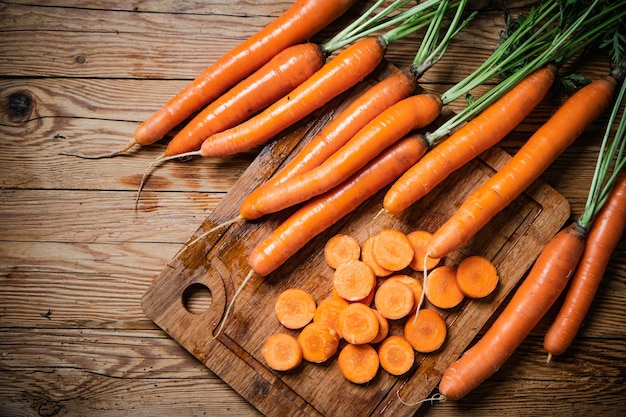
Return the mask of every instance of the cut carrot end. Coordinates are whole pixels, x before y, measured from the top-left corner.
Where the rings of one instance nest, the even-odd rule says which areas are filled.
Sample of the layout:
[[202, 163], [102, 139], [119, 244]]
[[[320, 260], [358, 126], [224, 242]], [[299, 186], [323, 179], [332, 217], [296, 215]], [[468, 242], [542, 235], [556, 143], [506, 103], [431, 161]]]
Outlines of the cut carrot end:
[[425, 295], [429, 302], [435, 306], [443, 309], [447, 309], [455, 307], [461, 303], [465, 297], [459, 288], [457, 281], [457, 269], [451, 266], [444, 265], [438, 267], [431, 271], [425, 284]]
[[378, 353], [380, 365], [384, 370], [390, 374], [397, 376], [405, 374], [413, 367], [415, 360], [415, 352], [411, 344], [403, 337], [397, 335], [393, 335], [386, 338], [378, 347]]
[[369, 343], [377, 337], [379, 330], [379, 321], [377, 316], [373, 309], [361, 303], [352, 303], [340, 313], [339, 323], [340, 333], [345, 340], [352, 344], [362, 344]]
[[277, 333], [268, 337], [265, 342], [262, 349], [262, 356], [269, 367], [277, 371], [289, 371], [299, 366], [302, 361], [303, 357], [301, 346], [295, 337], [289, 334], [283, 333]]
[[279, 322], [285, 327], [289, 329], [301, 329], [312, 321], [316, 310], [316, 302], [310, 293], [298, 288], [289, 288], [281, 293], [278, 297], [275, 303], [275, 315]]
[[341, 338], [341, 333], [339, 327], [339, 318], [341, 311], [349, 305], [347, 301], [337, 296], [331, 295], [319, 303], [313, 317], [313, 322], [324, 324], [336, 331]]
[[372, 251], [373, 258], [382, 268], [393, 271], [399, 271], [409, 266], [414, 257], [414, 252], [412, 244], [404, 233], [400, 231], [392, 229], [385, 229], [374, 236]]
[[307, 361], [315, 363], [321, 363], [326, 361], [332, 357], [337, 351], [339, 346], [339, 337], [335, 331], [329, 327], [320, 323], [312, 322], [302, 329], [297, 339], [302, 349], [303, 354], [303, 358]]
[[415, 299], [413, 291], [405, 284], [398, 280], [385, 280], [379, 287], [376, 292], [374, 301], [376, 309], [387, 319], [395, 320], [403, 318], [410, 314], [415, 304]]
[[353, 237], [345, 234], [337, 234], [328, 240], [324, 248], [324, 257], [326, 261], [331, 268], [336, 269], [341, 264], [350, 260], [359, 260], [360, 258], [361, 250], [359, 242]]
[[370, 345], [357, 345], [347, 344], [341, 351], [338, 357], [338, 366], [340, 371], [345, 378], [350, 381], [357, 384], [363, 384], [372, 380], [378, 372], [379, 366], [379, 359], [376, 350]]
[[499, 278], [495, 265], [487, 258], [480, 256], [471, 256], [462, 260], [457, 269], [457, 283], [460, 291], [468, 297], [473, 298], [484, 298], [493, 292], [498, 284]]
[[357, 260], [350, 260], [338, 266], [333, 275], [333, 284], [338, 296], [348, 301], [357, 301], [365, 299], [375, 287], [376, 282], [376, 278], [371, 268], [361, 261]]
[[442, 317], [434, 310], [425, 308], [421, 310], [419, 314], [414, 319], [406, 320], [404, 328], [404, 337], [412, 346], [414, 350], [423, 353], [429, 353], [438, 350], [443, 344], [446, 338], [447, 332], [446, 324]]
[[415, 312], [420, 301], [422, 297], [423, 291], [423, 287], [421, 283], [415, 278], [408, 275], [400, 275], [395, 275], [388, 278], [387, 277], [387, 281], [393, 281], [397, 280], [408, 286], [411, 290], [413, 294], [414, 298], [414, 305], [411, 310], [411, 314]]
[[425, 267], [429, 270], [437, 266], [440, 262], [440, 258], [432, 258], [427, 255], [428, 246], [433, 234], [424, 230], [417, 230], [408, 234], [407, 236], [413, 247], [414, 253], [414, 257], [409, 266], [416, 271], [423, 271]]

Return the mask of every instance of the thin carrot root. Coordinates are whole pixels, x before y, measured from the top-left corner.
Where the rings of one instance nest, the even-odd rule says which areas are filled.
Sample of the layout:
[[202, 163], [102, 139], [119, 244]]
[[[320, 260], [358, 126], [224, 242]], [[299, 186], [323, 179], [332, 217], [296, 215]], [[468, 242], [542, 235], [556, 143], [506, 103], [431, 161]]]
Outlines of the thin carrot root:
[[338, 357], [338, 362], [339, 370], [346, 379], [356, 384], [363, 384], [372, 380], [378, 372], [379, 366], [379, 360], [377, 352], [372, 346], [367, 344], [359, 345], [347, 344], [341, 351]]
[[251, 270], [244, 279], [239, 287], [236, 291], [226, 309], [223, 317], [219, 324], [218, 329], [212, 339], [215, 339], [221, 334], [232, 309], [234, 305], [235, 301], [238, 297], [253, 275], [254, 275], [254, 271]]
[[133, 139], [127, 143], [124, 147], [116, 151], [100, 154], [93, 155], [89, 155], [81, 153], [63, 151], [59, 152], [60, 155], [73, 156], [83, 159], [101, 159], [112, 158], [121, 155], [125, 153], [138, 143]]
[[343, 234], [337, 234], [330, 238], [327, 242], [324, 248], [324, 257], [326, 261], [331, 268], [336, 269], [341, 264], [350, 260], [359, 260], [361, 250], [359, 242], [354, 237]]
[[414, 402], [407, 402], [403, 400], [400, 396], [400, 394], [398, 390], [397, 395], [397, 396], [400, 402], [405, 405], [408, 406], [413, 406], [421, 404], [427, 402], [445, 402], [447, 398], [443, 395], [439, 393], [437, 393], [428, 398]]
[[419, 315], [415, 320], [406, 320], [404, 327], [404, 336], [411, 345], [415, 351], [423, 353], [430, 353], [439, 349], [443, 344], [447, 335], [447, 327], [444, 320], [437, 311], [430, 309], [423, 309]]
[[438, 267], [431, 271], [428, 281], [424, 284], [424, 290], [426, 297], [430, 303], [436, 307], [443, 309], [449, 309], [455, 307], [461, 303], [465, 297], [463, 292], [460, 289], [457, 283], [457, 268], [450, 266], [444, 265]]
[[488, 259], [484, 257], [476, 255], [463, 259], [457, 268], [456, 278], [459, 289], [466, 296], [472, 298], [484, 298], [494, 291], [498, 283], [498, 274], [495, 265]]
[[327, 326], [321, 323], [312, 322], [302, 329], [297, 338], [303, 352], [303, 358], [309, 362], [318, 363], [324, 362], [331, 358], [338, 350], [340, 338], [334, 330]]
[[409, 265], [411, 268], [417, 271], [424, 271], [426, 267], [429, 270], [437, 266], [440, 262], [440, 258], [432, 258], [427, 256], [427, 251], [428, 245], [432, 237], [432, 233], [424, 230], [416, 230], [406, 235], [413, 247], [414, 251], [414, 257], [412, 261]]
[[281, 293], [276, 300], [274, 308], [276, 317], [283, 326], [289, 329], [301, 329], [312, 321], [317, 307], [314, 299], [310, 293], [298, 288], [289, 288]]
[[297, 339], [292, 335], [285, 333], [275, 333], [267, 338], [262, 348], [262, 356], [269, 367], [277, 371], [289, 371], [294, 369], [302, 363], [303, 356], [302, 349]]

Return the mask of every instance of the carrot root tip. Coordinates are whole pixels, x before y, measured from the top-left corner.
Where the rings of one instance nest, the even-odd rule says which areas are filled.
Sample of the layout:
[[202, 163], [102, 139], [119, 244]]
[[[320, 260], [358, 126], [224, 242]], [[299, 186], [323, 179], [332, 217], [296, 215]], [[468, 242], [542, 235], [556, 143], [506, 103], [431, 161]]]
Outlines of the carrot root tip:
[[254, 274], [254, 271], [251, 270], [244, 279], [239, 287], [236, 291], [226, 309], [223, 317], [219, 324], [219, 326], [213, 338], [216, 339], [221, 333], [224, 327], [232, 309], [233, 309], [235, 301], [238, 297], [248, 282]]
[[546, 360], [546, 363], [550, 363], [551, 360], [553, 355], [550, 353], [549, 352]]
[[120, 155], [125, 153], [135, 145], [138, 144], [135, 140], [132, 140], [126, 144], [123, 148], [116, 151], [101, 154], [91, 155], [83, 154], [83, 153], [63, 151], [59, 152], [59, 155], [72, 156], [77, 157], [83, 159], [101, 159], [112, 158]]
[[440, 393], [433, 394], [431, 397], [420, 400], [416, 402], [407, 402], [402, 399], [398, 390], [396, 393], [398, 398], [400, 402], [406, 406], [413, 406], [421, 404], [426, 402], [430, 402], [431, 404], [435, 402], [446, 402], [446, 396]]

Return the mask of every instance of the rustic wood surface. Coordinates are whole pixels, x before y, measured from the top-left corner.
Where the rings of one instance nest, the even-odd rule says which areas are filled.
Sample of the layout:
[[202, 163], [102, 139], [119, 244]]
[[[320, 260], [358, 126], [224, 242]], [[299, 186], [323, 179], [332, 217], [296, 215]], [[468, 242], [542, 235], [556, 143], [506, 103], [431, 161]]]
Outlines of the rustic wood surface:
[[[89, 161], [59, 155], [60, 151], [104, 152], [127, 143], [137, 124], [219, 56], [270, 21], [289, 6], [290, 1], [160, 1], [127, 3], [118, 1], [32, 1], [0, 2], [0, 269], [0, 416], [102, 415], [175, 415], [242, 416], [259, 415], [258, 411], [157, 326], [143, 313], [140, 301], [154, 279], [220, 201], [258, 154], [258, 149], [228, 158], [168, 164], [150, 178], [137, 213], [133, 209], [136, 188], [145, 166], [164, 150], [165, 142], [112, 159]], [[625, 383], [626, 335], [626, 239], [616, 250], [587, 321], [572, 349], [546, 366], [540, 339], [554, 314], [554, 308], [504, 367], [463, 401], [419, 408], [418, 415], [512, 415], [620, 415], [626, 411]], [[498, 2], [481, 1], [482, 13], [451, 46], [446, 57], [422, 78], [423, 88], [438, 93], [470, 72], [495, 47], [503, 21]], [[604, 122], [601, 117], [541, 178], [567, 198], [574, 218], [582, 211]], [[502, 143], [512, 154], [558, 104], [547, 98], [530, 117]], [[392, 45], [386, 58], [398, 67], [408, 67], [419, 41], [419, 33]], [[591, 78], [604, 76], [609, 66], [599, 54], [584, 61], [579, 69]], [[347, 14], [314, 39], [322, 42], [352, 17]], [[513, 12], [526, 10], [522, 0], [507, 3]]]

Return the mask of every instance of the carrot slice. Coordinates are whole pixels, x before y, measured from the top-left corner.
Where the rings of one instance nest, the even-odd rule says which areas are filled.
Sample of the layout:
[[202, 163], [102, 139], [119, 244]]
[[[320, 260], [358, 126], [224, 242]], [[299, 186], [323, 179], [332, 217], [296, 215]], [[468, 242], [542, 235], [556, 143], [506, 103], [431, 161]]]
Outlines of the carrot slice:
[[458, 305], [464, 299], [464, 295], [459, 288], [457, 281], [457, 268], [450, 266], [444, 265], [436, 268], [429, 273], [425, 286], [425, 297], [435, 306], [444, 309], [452, 308]]
[[371, 292], [376, 283], [376, 278], [372, 269], [363, 262], [359, 260], [350, 260], [338, 266], [333, 275], [333, 285], [338, 295], [348, 301], [357, 301], [365, 299]]
[[374, 236], [369, 237], [371, 238], [366, 239], [362, 246], [361, 260], [369, 266], [377, 277], [385, 277], [390, 275], [394, 272], [384, 268], [378, 264], [374, 258], [373, 253], [373, 246]]
[[338, 361], [339, 370], [346, 379], [357, 384], [362, 384], [371, 381], [377, 374], [379, 367], [379, 360], [377, 352], [371, 345], [367, 344], [359, 345], [348, 344], [339, 352]]
[[297, 339], [302, 349], [303, 358], [309, 362], [320, 363], [324, 362], [331, 358], [338, 350], [340, 338], [334, 330], [324, 324], [320, 323], [312, 322], [302, 329]]
[[337, 234], [330, 238], [327, 242], [324, 248], [324, 257], [329, 266], [335, 269], [341, 264], [349, 260], [359, 260], [361, 250], [359, 242], [354, 237], [344, 234]]
[[347, 342], [354, 344], [362, 344], [369, 343], [377, 337], [379, 330], [379, 321], [376, 314], [373, 309], [361, 303], [352, 303], [341, 312], [339, 322], [340, 333]]
[[285, 327], [291, 329], [300, 329], [307, 325], [313, 318], [316, 308], [316, 302], [310, 293], [298, 288], [289, 288], [281, 293], [278, 297], [275, 303], [275, 315], [279, 322]]
[[288, 371], [297, 367], [302, 361], [303, 355], [301, 347], [297, 339], [292, 335], [284, 333], [275, 333], [267, 338], [262, 348], [262, 354], [265, 361], [270, 368], [279, 371]]
[[440, 258], [434, 258], [427, 256], [428, 245], [432, 237], [432, 233], [424, 230], [417, 230], [408, 234], [407, 236], [413, 247], [414, 253], [414, 257], [409, 266], [416, 271], [423, 271], [425, 265], [424, 258], [426, 258], [426, 269], [429, 270], [437, 266], [440, 262]]
[[332, 295], [321, 301], [318, 305], [313, 318], [313, 322], [317, 322], [326, 325], [334, 330], [341, 336], [339, 329], [339, 318], [341, 311], [349, 305], [348, 302], [340, 297]]
[[376, 292], [374, 301], [376, 309], [387, 319], [396, 320], [407, 316], [412, 310], [415, 304], [414, 292], [405, 284], [398, 280], [385, 280], [379, 287]]
[[490, 260], [484, 257], [475, 255], [463, 259], [457, 268], [457, 283], [459, 288], [467, 297], [474, 298], [482, 298], [487, 296], [494, 291], [498, 283], [499, 279], [496, 267]]
[[385, 229], [375, 235], [372, 248], [372, 254], [376, 262], [382, 267], [388, 270], [395, 271], [399, 271], [407, 267], [412, 261], [414, 257], [414, 252], [413, 247], [407, 236], [401, 231], [393, 229]]
[[401, 282], [406, 285], [410, 288], [414, 296], [414, 305], [412, 309], [411, 308], [411, 313], [415, 312], [416, 308], [420, 301], [422, 296], [423, 288], [421, 282], [415, 278], [408, 275], [399, 274], [387, 278], [387, 281], [392, 281], [396, 280]]
[[421, 309], [417, 317], [406, 319], [404, 329], [404, 336], [408, 342], [412, 345], [413, 349], [422, 353], [428, 353], [438, 350], [443, 344], [447, 334], [447, 330], [446, 323], [436, 310], [429, 309]]
[[374, 311], [376, 315], [379, 323], [379, 328], [377, 336], [371, 341], [368, 343], [375, 344], [382, 342], [388, 336], [389, 332], [389, 323], [387, 319], [378, 311], [375, 308]]
[[384, 370], [393, 375], [399, 376], [404, 374], [410, 370], [413, 367], [415, 359], [415, 352], [412, 346], [404, 337], [397, 335], [393, 335], [386, 338], [378, 347], [378, 353], [380, 365]]

